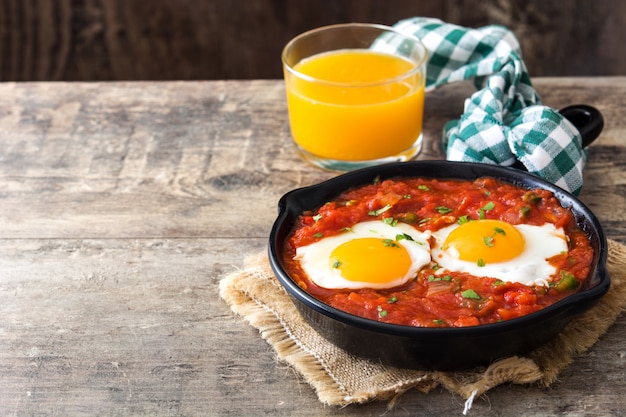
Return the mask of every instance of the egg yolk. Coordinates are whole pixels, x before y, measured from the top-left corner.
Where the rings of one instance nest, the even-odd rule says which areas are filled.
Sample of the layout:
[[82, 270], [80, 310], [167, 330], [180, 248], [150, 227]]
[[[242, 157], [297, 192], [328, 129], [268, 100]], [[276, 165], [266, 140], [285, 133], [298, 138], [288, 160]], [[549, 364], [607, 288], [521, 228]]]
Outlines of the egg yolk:
[[523, 235], [513, 226], [505, 222], [498, 220], [486, 219], [467, 222], [461, 225], [452, 231], [445, 240], [443, 248], [445, 250], [450, 247], [455, 248], [459, 255], [459, 259], [472, 262], [496, 263], [510, 260], [515, 258], [521, 254], [524, 250], [525, 242]]
[[408, 252], [403, 246], [391, 239], [369, 238], [361, 238], [348, 241], [336, 247], [332, 252], [330, 260], [330, 267], [341, 271], [341, 276], [347, 280], [371, 283], [386, 283], [394, 281], [403, 277], [407, 274], [412, 262]]

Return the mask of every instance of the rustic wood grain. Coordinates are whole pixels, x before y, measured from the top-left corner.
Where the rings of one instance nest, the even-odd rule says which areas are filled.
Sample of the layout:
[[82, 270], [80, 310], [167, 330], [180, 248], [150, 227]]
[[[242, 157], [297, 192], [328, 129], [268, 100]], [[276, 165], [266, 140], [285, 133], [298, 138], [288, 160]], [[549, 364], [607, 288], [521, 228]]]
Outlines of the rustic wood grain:
[[295, 35], [318, 26], [353, 21], [393, 24], [402, 19], [415, 16], [437, 17], [449, 22], [474, 27], [490, 24], [502, 24], [514, 31], [521, 43], [526, 63], [532, 76], [595, 75], [626, 75], [626, 54], [622, 53], [626, 30], [622, 20], [626, 13], [626, 3], [619, 0], [588, 1], [529, 0], [522, 2], [507, 0], [446, 0], [433, 2], [366, 0], [336, 0], [331, 2], [270, 0], [239, 2], [227, 0], [28, 0], [0, 0], [0, 81], [172, 80], [277, 78], [281, 76], [280, 53], [284, 44]]
[[[283, 87], [281, 81], [217, 81], [207, 82], [0, 83], [0, 415], [262, 416], [370, 416], [461, 415], [463, 400], [440, 389], [426, 395], [407, 392], [390, 412], [382, 402], [339, 410], [321, 405], [310, 387], [285, 365], [276, 362], [269, 347], [252, 327], [234, 317], [217, 293], [219, 278], [241, 267], [246, 255], [264, 250], [279, 196], [291, 189], [332, 177], [300, 161], [290, 141]], [[626, 318], [621, 317], [591, 350], [563, 372], [552, 388], [501, 386], [475, 401], [471, 416], [518, 415], [616, 416], [625, 414]], [[599, 78], [537, 78], [533, 83], [546, 104], [558, 108], [578, 102], [596, 106], [604, 115], [607, 127], [591, 147], [581, 199], [596, 213], [610, 237], [626, 244], [626, 77]], [[428, 95], [425, 119], [425, 148], [419, 159], [441, 159], [440, 134], [444, 122], [460, 115], [464, 99], [474, 90], [468, 82], [447, 86]]]

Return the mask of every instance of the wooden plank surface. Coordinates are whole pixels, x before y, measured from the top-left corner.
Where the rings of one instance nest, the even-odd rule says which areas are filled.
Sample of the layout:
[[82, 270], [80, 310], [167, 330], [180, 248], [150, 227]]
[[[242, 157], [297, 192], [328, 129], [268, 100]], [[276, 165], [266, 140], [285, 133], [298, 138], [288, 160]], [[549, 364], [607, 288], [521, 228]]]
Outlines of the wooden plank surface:
[[[253, 328], [234, 317], [217, 293], [219, 278], [241, 266], [246, 255], [264, 250], [279, 198], [286, 191], [333, 176], [302, 163], [291, 146], [281, 81], [209, 82], [75, 83], [0, 83], [0, 415], [69, 416], [74, 415], [357, 416], [461, 415], [463, 399], [438, 389], [427, 396], [413, 391], [404, 395], [392, 411], [380, 402], [340, 410], [320, 404], [311, 388], [284, 364], [275, 361], [272, 351]], [[476, 400], [470, 416], [519, 415], [617, 416], [626, 413], [622, 392], [626, 391], [626, 318], [621, 316], [608, 333], [586, 354], [565, 370], [552, 388], [501, 386]], [[581, 198], [598, 215], [609, 237], [626, 243], [626, 77], [607, 78], [539, 78], [533, 82], [546, 104], [558, 108], [578, 102], [596, 106], [605, 115], [606, 127], [598, 141], [592, 145]], [[425, 148], [419, 159], [441, 159], [439, 136], [444, 122], [460, 115], [464, 98], [473, 91], [469, 83], [449, 86], [428, 94], [425, 121]]]

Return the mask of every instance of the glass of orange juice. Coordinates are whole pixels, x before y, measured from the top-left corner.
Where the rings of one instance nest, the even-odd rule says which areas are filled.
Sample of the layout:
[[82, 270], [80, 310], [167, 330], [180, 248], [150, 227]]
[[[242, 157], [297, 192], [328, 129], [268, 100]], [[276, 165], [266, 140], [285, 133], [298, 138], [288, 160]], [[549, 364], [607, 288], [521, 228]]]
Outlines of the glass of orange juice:
[[299, 35], [285, 46], [282, 56], [291, 133], [298, 150], [304, 159], [319, 167], [334, 171], [346, 171], [387, 162], [410, 160], [421, 151], [427, 52], [423, 44], [416, 38], [383, 25], [350, 23], [322, 27]]

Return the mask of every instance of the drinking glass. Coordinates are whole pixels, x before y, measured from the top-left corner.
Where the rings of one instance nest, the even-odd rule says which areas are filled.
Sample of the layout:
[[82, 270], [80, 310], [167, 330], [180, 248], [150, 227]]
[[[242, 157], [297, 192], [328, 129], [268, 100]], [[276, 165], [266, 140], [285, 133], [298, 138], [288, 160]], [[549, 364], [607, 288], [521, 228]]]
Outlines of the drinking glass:
[[294, 38], [283, 48], [282, 59], [291, 133], [297, 149], [303, 158], [316, 166], [333, 171], [346, 171], [388, 162], [411, 160], [421, 151], [427, 52], [423, 44], [414, 36], [399, 32], [390, 27], [374, 24], [350, 23], [323, 27], [306, 32]]

